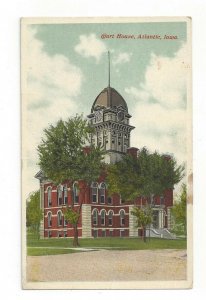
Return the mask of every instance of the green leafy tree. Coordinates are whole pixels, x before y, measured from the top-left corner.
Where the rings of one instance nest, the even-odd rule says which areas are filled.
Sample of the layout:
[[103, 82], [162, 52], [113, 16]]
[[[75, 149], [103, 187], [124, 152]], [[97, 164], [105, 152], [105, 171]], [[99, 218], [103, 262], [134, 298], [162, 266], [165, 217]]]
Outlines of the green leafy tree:
[[130, 201], [143, 196], [148, 199], [148, 203], [152, 208], [153, 204], [153, 200], [154, 196], [161, 196], [166, 189], [171, 189], [181, 180], [183, 176], [184, 166], [178, 166], [174, 158], [162, 155], [156, 152], [150, 153], [145, 147], [139, 151], [137, 158], [132, 156], [128, 154], [122, 157], [122, 160], [113, 165], [108, 167], [108, 175], [107, 179], [110, 193], [116, 193], [121, 194], [123, 201]]
[[152, 211], [151, 207], [147, 205], [148, 206], [140, 207], [142, 208], [136, 207], [135, 206], [131, 212], [131, 214], [135, 216], [136, 218], [136, 225], [137, 227], [141, 227], [142, 231], [142, 238], [146, 243], [146, 229], [149, 224], [151, 224], [152, 220]]
[[185, 234], [186, 236], [187, 230], [187, 193], [186, 184], [182, 184], [181, 191], [181, 193], [177, 198], [171, 212], [172, 212], [172, 214], [174, 222], [174, 226], [173, 231], [178, 234]]
[[145, 147], [139, 151], [137, 159], [134, 157], [128, 154], [122, 157], [122, 160], [113, 165], [108, 166], [108, 174], [107, 179], [109, 186], [110, 193], [119, 193], [125, 201], [129, 200], [133, 200], [139, 196], [143, 196], [147, 197], [151, 199], [156, 195], [157, 196], [162, 195], [165, 190], [172, 188], [182, 179], [183, 175], [184, 167], [182, 166], [178, 166], [174, 158], [168, 157], [163, 156], [156, 152], [150, 153]]
[[[65, 181], [65, 180], [69, 180], [72, 197], [74, 196], [73, 187], [74, 182], [79, 181], [83, 182], [83, 188], [86, 189], [92, 182], [97, 180], [102, 170], [103, 166], [102, 160], [104, 152], [101, 148], [91, 145], [90, 150], [86, 154], [83, 152], [83, 148], [86, 143], [90, 142], [93, 131], [94, 130], [90, 125], [87, 120], [84, 119], [82, 115], [76, 115], [76, 116], [67, 120], [68, 121], [59, 120], [55, 126], [51, 125], [46, 129], [44, 131], [45, 136], [42, 140], [41, 144], [38, 146], [39, 164], [46, 177], [53, 181], [57, 185]], [[79, 246], [78, 237], [78, 232], [77, 228], [83, 202], [79, 203], [79, 209], [74, 208], [74, 199], [72, 198], [72, 206], [66, 213], [67, 219], [72, 225], [74, 229], [74, 246]]]
[[27, 199], [26, 208], [26, 223], [27, 227], [31, 229], [31, 231], [37, 235], [39, 238], [39, 233], [40, 223], [43, 218], [42, 210], [40, 208], [40, 190], [36, 191], [31, 194], [30, 195], [28, 201]]

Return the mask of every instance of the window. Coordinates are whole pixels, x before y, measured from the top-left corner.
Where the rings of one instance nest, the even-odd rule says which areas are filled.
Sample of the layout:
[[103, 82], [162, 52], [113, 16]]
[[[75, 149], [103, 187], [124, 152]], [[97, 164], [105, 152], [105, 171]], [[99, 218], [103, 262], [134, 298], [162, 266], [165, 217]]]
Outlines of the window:
[[52, 205], [52, 197], [51, 199], [52, 193], [52, 188], [50, 187], [49, 186], [47, 191], [48, 193], [48, 207]]
[[51, 238], [52, 236], [52, 232], [50, 231], [48, 231], [48, 238]]
[[105, 225], [105, 212], [106, 211], [102, 210], [101, 215], [101, 225], [105, 226], [103, 225]]
[[98, 184], [96, 183], [92, 183], [91, 188], [92, 202], [95, 203], [97, 202], [98, 188]]
[[65, 218], [64, 216], [64, 226], [65, 228], [68, 224], [68, 222]]
[[63, 189], [63, 203], [64, 205], [68, 204], [68, 192], [66, 184]]
[[58, 237], [62, 237], [62, 232], [58, 232]]
[[105, 188], [106, 188], [104, 183], [101, 183], [100, 188], [100, 203], [103, 204], [105, 203]]
[[108, 221], [110, 227], [111, 225], [112, 227], [113, 221], [113, 211], [110, 211], [109, 214], [108, 219], [109, 223]]
[[110, 230], [109, 232], [109, 236], [112, 237], [113, 235], [113, 230]]
[[52, 225], [52, 213], [50, 212], [48, 212], [48, 227], [51, 227]]
[[63, 220], [62, 216], [62, 212], [60, 211], [58, 211], [57, 216], [57, 224], [58, 226], [62, 226], [62, 218]]
[[58, 205], [62, 205], [62, 195], [63, 189], [61, 185], [57, 188], [57, 201]]
[[107, 199], [108, 204], [112, 205], [110, 204], [112, 204], [112, 199], [113, 198], [109, 197]]
[[64, 237], [67, 237], [67, 231], [64, 231]]
[[98, 212], [96, 208], [93, 212], [93, 225], [98, 225]]
[[120, 213], [120, 226], [124, 226], [125, 224], [125, 214], [124, 210], [121, 210]]
[[98, 230], [93, 230], [93, 237], [96, 238], [98, 237]]
[[164, 205], [164, 197], [162, 195], [160, 198], [160, 205]]
[[79, 190], [78, 183], [74, 183], [73, 186], [73, 199], [75, 204], [77, 204], [79, 201]]
[[120, 230], [120, 237], [124, 237], [125, 235], [125, 231], [124, 230]]
[[106, 237], [106, 230], [102, 230], [102, 237]]

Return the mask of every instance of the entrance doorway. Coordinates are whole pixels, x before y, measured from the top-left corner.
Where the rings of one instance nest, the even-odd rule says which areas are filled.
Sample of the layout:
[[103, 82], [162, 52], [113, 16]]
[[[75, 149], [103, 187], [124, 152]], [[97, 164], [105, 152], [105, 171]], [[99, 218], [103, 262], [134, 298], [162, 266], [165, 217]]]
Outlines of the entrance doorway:
[[153, 223], [152, 221], [153, 228], [159, 228], [159, 211], [158, 210], [154, 210], [153, 213]]

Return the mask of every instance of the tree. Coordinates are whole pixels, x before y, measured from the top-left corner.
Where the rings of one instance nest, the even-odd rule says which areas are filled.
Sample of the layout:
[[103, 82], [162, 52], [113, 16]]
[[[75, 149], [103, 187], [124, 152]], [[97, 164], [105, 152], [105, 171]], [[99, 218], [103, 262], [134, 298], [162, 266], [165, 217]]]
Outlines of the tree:
[[146, 197], [148, 200], [148, 204], [152, 207], [154, 203], [153, 202], [154, 196], [161, 196], [165, 190], [169, 189], [173, 189], [174, 185], [178, 183], [182, 179], [183, 175], [184, 167], [182, 166], [178, 166], [175, 159], [171, 157], [162, 155], [156, 152], [150, 153], [145, 147], [138, 152], [138, 157], [134, 157], [128, 154], [122, 157], [122, 160], [113, 165], [108, 167], [108, 175], [107, 179], [110, 193], [117, 193], [121, 194], [123, 201], [134, 200], [138, 197]]
[[174, 227], [173, 231], [177, 233], [181, 233], [186, 234], [187, 232], [187, 193], [186, 184], [182, 184], [181, 189], [181, 193], [177, 198], [177, 200], [174, 205], [171, 211], [174, 221]]
[[33, 232], [39, 236], [39, 232], [40, 222], [43, 218], [42, 210], [40, 208], [40, 192], [39, 190], [34, 192], [29, 196], [29, 198], [26, 204], [26, 224]]
[[76, 115], [76, 116], [67, 120], [68, 121], [59, 120], [55, 126], [51, 125], [46, 129], [44, 131], [45, 136], [38, 147], [39, 161], [40, 168], [44, 172], [45, 176], [51, 180], [57, 185], [69, 179], [69, 185], [72, 196], [72, 205], [65, 214], [68, 221], [73, 226], [74, 232], [74, 246], [78, 246], [78, 232], [77, 228], [82, 206], [83, 203], [79, 203], [78, 209], [74, 208], [73, 187], [74, 182], [81, 181], [82, 185], [82, 188], [86, 189], [92, 182], [97, 180], [102, 170], [103, 166], [102, 160], [104, 152], [100, 147], [101, 146], [96, 147], [92, 144], [86, 154], [83, 150], [85, 143], [90, 142], [90, 135], [94, 130], [90, 125], [87, 120], [83, 119], [83, 116]]
[[134, 207], [132, 211], [131, 210], [131, 214], [135, 216], [136, 218], [136, 223], [137, 227], [141, 227], [142, 231], [142, 237], [145, 243], [146, 241], [146, 228], [150, 223], [151, 225], [152, 219], [152, 211], [151, 207], [147, 205], [147, 206], [141, 208], [137, 207]]
[[144, 196], [150, 198], [150, 202], [154, 195], [158, 196], [162, 195], [165, 190], [172, 188], [182, 179], [183, 175], [184, 167], [182, 166], [178, 166], [174, 158], [158, 154], [157, 152], [151, 153], [145, 148], [144, 148], [139, 151], [137, 158], [132, 156], [129, 153], [122, 157], [122, 160], [113, 165], [108, 167], [108, 175], [107, 179], [109, 187], [110, 193], [119, 193], [125, 201], [129, 200], [133, 200], [140, 196]]

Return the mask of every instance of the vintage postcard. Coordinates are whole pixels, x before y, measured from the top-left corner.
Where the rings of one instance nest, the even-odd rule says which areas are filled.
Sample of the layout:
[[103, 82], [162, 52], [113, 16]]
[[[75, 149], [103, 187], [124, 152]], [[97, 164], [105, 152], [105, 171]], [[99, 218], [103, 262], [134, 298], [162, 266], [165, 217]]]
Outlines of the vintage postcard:
[[191, 87], [191, 17], [149, 17], [145, 18], [22, 18], [21, 23], [21, 72], [22, 124], [22, 284], [24, 289], [162, 289], [192, 288], [192, 110]]

